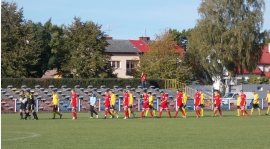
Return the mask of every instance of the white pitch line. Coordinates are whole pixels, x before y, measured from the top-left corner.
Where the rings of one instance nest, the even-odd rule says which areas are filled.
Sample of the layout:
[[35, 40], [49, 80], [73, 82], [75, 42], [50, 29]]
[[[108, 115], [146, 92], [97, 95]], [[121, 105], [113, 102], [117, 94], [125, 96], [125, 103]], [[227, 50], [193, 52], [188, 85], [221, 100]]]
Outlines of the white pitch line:
[[8, 141], [17, 140], [31, 138], [39, 136], [40, 134], [33, 133], [29, 133], [17, 132], [8, 132], [10, 133], [14, 133], [25, 134], [29, 134], [29, 136], [21, 137], [14, 138], [8, 139], [1, 139], [1, 141]]

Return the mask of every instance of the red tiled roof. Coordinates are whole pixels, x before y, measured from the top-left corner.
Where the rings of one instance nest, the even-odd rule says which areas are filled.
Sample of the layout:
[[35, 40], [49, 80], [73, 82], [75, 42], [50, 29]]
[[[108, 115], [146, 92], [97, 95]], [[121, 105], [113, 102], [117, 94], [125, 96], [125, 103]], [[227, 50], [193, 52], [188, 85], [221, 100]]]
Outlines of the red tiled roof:
[[268, 77], [269, 79], [270, 77], [270, 72], [264, 72], [264, 74], [263, 72], [264, 76]]
[[262, 52], [262, 57], [258, 64], [270, 64], [270, 57], [269, 48], [268, 50], [269, 46], [264, 46], [263, 53]]
[[175, 45], [178, 53], [179, 52], [185, 54], [186, 53], [184, 49], [176, 44]]
[[[255, 69], [253, 72], [249, 73], [251, 72], [249, 72], [245, 69], [244, 68], [243, 74], [257, 74], [262, 75], [262, 72], [261, 71], [258, 67], [257, 65]], [[240, 71], [240, 67], [238, 70], [239, 75], [241, 72]]]
[[128, 40], [141, 52], [146, 52], [148, 49], [149, 48], [147, 43], [142, 40]]
[[54, 70], [47, 70], [43, 76], [41, 77], [44, 78], [54, 78], [54, 75], [57, 74], [57, 69], [52, 69]]

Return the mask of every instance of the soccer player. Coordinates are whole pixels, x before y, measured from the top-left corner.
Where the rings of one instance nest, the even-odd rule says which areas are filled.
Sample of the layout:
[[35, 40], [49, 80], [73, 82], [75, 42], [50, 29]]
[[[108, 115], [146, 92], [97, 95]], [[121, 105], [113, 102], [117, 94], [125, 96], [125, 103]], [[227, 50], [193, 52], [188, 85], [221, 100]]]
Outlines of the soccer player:
[[143, 93], [143, 96], [144, 104], [142, 108], [142, 112], [140, 118], [141, 120], [144, 116], [144, 112], [147, 110], [148, 112], [149, 108], [149, 95], [148, 97], [146, 89]]
[[95, 110], [96, 102], [96, 95], [91, 91], [88, 92], [90, 97], [90, 103], [89, 101], [90, 105], [90, 118], [93, 118], [93, 112], [96, 116], [96, 118], [98, 118], [98, 114]]
[[243, 90], [240, 90], [241, 104], [240, 102], [241, 111], [240, 112], [241, 116], [244, 116], [244, 112], [245, 113], [247, 117], [248, 115], [248, 114], [246, 110], [246, 96], [243, 92]]
[[195, 102], [194, 100], [194, 102], [195, 110], [197, 118], [201, 117], [200, 116], [200, 104], [201, 96], [198, 90], [196, 90], [194, 97]]
[[177, 96], [175, 100], [173, 101], [177, 101], [176, 110], [176, 114], [175, 112], [174, 118], [176, 118], [178, 114], [179, 109], [180, 109], [182, 113], [182, 117], [185, 118], [186, 118], [185, 112], [183, 110], [183, 95], [182, 91], [178, 90], [177, 91]]
[[258, 115], [260, 116], [261, 114], [259, 104], [259, 95], [254, 91], [253, 90], [254, 97], [253, 102], [253, 106], [251, 110], [250, 116], [252, 116], [252, 114], [255, 108], [256, 109], [257, 107], [258, 111]]
[[60, 117], [61, 120], [62, 116], [63, 115], [58, 112], [59, 102], [58, 95], [55, 90], [52, 90], [53, 98], [52, 102], [51, 103], [53, 106], [53, 118], [51, 119], [55, 119], [55, 115], [58, 114]]
[[187, 115], [186, 112], [185, 107], [186, 109], [187, 96], [185, 92], [183, 94], [183, 100], [182, 101], [183, 105], [182, 109], [185, 114], [185, 117]]
[[25, 120], [27, 119], [27, 116], [30, 116], [29, 113], [30, 112], [33, 114], [34, 118], [33, 120], [38, 120], [37, 114], [36, 113], [34, 109], [35, 105], [36, 106], [35, 102], [34, 97], [30, 92], [30, 90], [28, 90], [26, 91], [26, 95], [28, 106], [28, 107], [26, 111], [26, 115]]
[[72, 105], [72, 113], [73, 117], [72, 120], [73, 120], [77, 119], [77, 115], [76, 111], [77, 105], [77, 94], [76, 94], [74, 89], [71, 90], [72, 96], [72, 98], [70, 102], [70, 105]]
[[161, 99], [161, 103], [160, 108], [159, 117], [160, 119], [162, 115], [162, 111], [164, 108], [167, 112], [170, 118], [171, 118], [171, 114], [169, 109], [168, 108], [167, 98], [168, 98], [166, 94], [165, 95], [164, 91], [161, 91], [161, 97], [162, 95]]
[[201, 116], [204, 116], [204, 106], [205, 108], [204, 103], [204, 93], [203, 95], [202, 90], [199, 91], [199, 92], [201, 96], [200, 99], [200, 104], [201, 112]]
[[110, 98], [111, 96], [110, 107], [110, 111], [114, 116], [115, 114], [117, 119], [119, 116], [118, 117], [118, 112], [115, 110], [116, 96], [112, 91], [113, 90], [109, 90]]
[[108, 92], [109, 91], [105, 91], [105, 105], [104, 118], [102, 119], [106, 119], [106, 118], [109, 113], [112, 117], [113, 119], [114, 117], [114, 116], [110, 111], [110, 102], [111, 98]]
[[216, 91], [214, 91], [214, 99], [215, 103], [214, 114], [213, 116], [215, 117], [218, 110], [221, 117], [222, 115], [222, 111], [220, 107], [221, 105], [221, 99], [220, 94]]
[[[156, 114], [156, 108], [155, 110], [153, 100], [154, 98], [151, 92], [148, 92], [149, 102], [149, 104], [150, 114], [153, 119], [153, 117], [156, 118], [157, 117]], [[146, 115], [147, 117], [147, 114]]]
[[237, 116], [240, 116], [240, 111], [241, 107], [240, 109], [241, 98], [238, 93], [237, 95], [236, 93], [237, 105]]
[[270, 89], [268, 89], [267, 92], [265, 101], [268, 101], [268, 108], [266, 113], [264, 114], [268, 115], [270, 108]]
[[128, 111], [129, 99], [129, 94], [125, 91], [127, 90], [123, 90], [123, 99], [124, 97], [123, 102], [124, 112], [125, 116], [124, 119], [128, 119], [129, 117]]
[[21, 90], [19, 95], [20, 97], [19, 101], [21, 102], [20, 109], [20, 114], [21, 120], [24, 120], [23, 115], [23, 113], [27, 114], [25, 113], [26, 111], [27, 103], [27, 99], [25, 95], [24, 96], [24, 92], [25, 91]]
[[129, 103], [128, 110], [129, 116], [130, 118], [132, 113], [133, 115], [134, 118], [135, 116], [135, 114], [132, 110], [133, 102], [134, 100], [133, 95], [131, 91], [132, 90], [128, 90], [129, 98]]

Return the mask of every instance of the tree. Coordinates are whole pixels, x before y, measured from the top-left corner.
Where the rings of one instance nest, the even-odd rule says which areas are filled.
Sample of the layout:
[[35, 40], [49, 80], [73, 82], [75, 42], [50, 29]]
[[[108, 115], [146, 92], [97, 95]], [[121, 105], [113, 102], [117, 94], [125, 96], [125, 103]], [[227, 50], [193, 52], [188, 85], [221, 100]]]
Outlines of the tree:
[[156, 37], [155, 41], [150, 42], [148, 51], [146, 52], [142, 55], [140, 55], [140, 62], [137, 69], [137, 76], [139, 76], [142, 72], [146, 73], [149, 78], [176, 79], [180, 80], [182, 82], [187, 82], [190, 76], [189, 70], [190, 69], [185, 66], [185, 61], [184, 63], [183, 58], [184, 54], [176, 50], [179, 48], [177, 44], [173, 41], [173, 36], [166, 29], [164, 32], [159, 35], [156, 35]]
[[182, 32], [179, 31], [175, 29], [169, 29], [169, 33], [172, 34], [173, 38], [174, 41], [186, 51], [187, 50], [188, 42], [187, 43], [189, 36], [190, 38], [191, 33], [193, 30], [194, 29], [189, 29], [187, 30], [183, 29]]
[[70, 71], [72, 71], [74, 78], [103, 78], [116, 77], [113, 73], [113, 69], [108, 62], [110, 60], [110, 56], [104, 52], [107, 44], [104, 32], [100, 31], [101, 26], [90, 21], [82, 22], [80, 18], [75, 17], [71, 25], [65, 26], [64, 34], [65, 38], [65, 48], [69, 49], [71, 52], [68, 63], [62, 67], [62, 71], [66, 76], [70, 76]]
[[256, 68], [257, 62], [261, 59], [264, 37], [265, 39], [266, 32], [261, 32], [263, 23], [263, 15], [265, 4], [263, 0], [203, 0], [198, 10], [198, 12], [201, 18], [197, 22], [196, 26], [193, 31], [188, 41], [189, 43], [188, 58], [193, 57], [193, 66], [194, 68], [198, 67], [203, 69], [209, 78], [218, 77], [222, 78], [223, 74], [228, 71], [230, 76], [235, 76], [236, 74], [243, 73], [243, 69], [247, 69], [250, 73]]

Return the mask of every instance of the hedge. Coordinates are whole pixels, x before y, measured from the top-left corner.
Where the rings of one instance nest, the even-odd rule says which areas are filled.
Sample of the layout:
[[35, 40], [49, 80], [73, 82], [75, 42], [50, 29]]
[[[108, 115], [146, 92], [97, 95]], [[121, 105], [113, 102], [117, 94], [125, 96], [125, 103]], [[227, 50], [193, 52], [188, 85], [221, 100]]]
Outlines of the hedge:
[[[113, 88], [114, 85], [118, 85], [120, 87], [124, 88], [128, 85], [137, 89], [138, 85], [141, 85], [141, 81], [140, 78], [122, 79], [124, 78], [101, 78], [81, 79], [73, 79], [67, 78], [55, 79], [51, 79], [31, 78], [2, 78], [1, 81], [1, 88], [5, 88], [9, 85], [11, 85], [16, 88], [21, 88], [22, 85], [25, 85], [30, 88], [34, 88], [36, 86], [34, 85], [39, 85], [44, 88], [48, 88], [50, 86], [48, 85], [53, 85], [57, 88], [61, 88], [62, 85], [67, 85], [67, 87], [72, 88], [76, 85], [80, 85], [80, 87], [85, 88], [87, 88], [89, 84], [96, 88], [100, 88], [101, 85], [105, 85], [108, 88]], [[162, 79], [147, 79], [147, 86], [149, 89], [150, 85], [154, 85], [157, 88], [164, 88], [164, 80]]]

